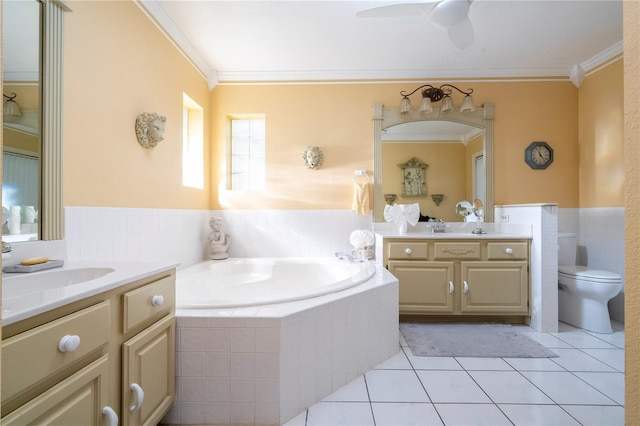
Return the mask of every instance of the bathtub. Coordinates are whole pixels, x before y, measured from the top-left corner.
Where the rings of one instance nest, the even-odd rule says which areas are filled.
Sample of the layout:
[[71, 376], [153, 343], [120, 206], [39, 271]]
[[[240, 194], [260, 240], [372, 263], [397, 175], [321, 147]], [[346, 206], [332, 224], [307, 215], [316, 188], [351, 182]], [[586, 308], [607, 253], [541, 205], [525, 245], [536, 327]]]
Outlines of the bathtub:
[[176, 345], [176, 400], [162, 423], [173, 424], [283, 424], [314, 404], [399, 352], [398, 301], [398, 280], [381, 265], [370, 262], [350, 262], [333, 258], [318, 259], [286, 258], [255, 258], [205, 262], [178, 269], [176, 277], [177, 308]]
[[203, 262], [181, 269], [176, 282], [176, 305], [178, 309], [229, 308], [264, 305], [302, 300], [340, 291], [358, 285], [371, 278], [375, 273], [375, 265], [371, 262], [352, 262], [330, 258], [238, 258], [240, 259], [212, 260]]

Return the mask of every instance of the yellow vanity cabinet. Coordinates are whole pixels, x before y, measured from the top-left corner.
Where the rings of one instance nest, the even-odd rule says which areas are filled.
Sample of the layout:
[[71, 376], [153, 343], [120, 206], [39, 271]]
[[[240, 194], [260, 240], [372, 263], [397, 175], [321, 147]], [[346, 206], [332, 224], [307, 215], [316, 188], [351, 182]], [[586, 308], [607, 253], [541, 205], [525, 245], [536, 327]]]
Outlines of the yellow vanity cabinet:
[[[29, 425], [122, 425], [157, 424], [168, 410], [174, 399], [175, 354], [175, 270], [173, 268], [65, 305], [3, 327], [2, 354], [2, 383], [1, 400], [2, 424]], [[143, 392], [130, 391], [130, 382], [147, 388]]]
[[405, 317], [416, 316], [474, 317], [479, 316], [513, 316], [522, 318], [529, 314], [529, 239], [506, 240], [474, 238], [468, 240], [425, 238], [406, 238], [399, 237], [383, 239], [383, 263], [400, 281], [400, 314]]

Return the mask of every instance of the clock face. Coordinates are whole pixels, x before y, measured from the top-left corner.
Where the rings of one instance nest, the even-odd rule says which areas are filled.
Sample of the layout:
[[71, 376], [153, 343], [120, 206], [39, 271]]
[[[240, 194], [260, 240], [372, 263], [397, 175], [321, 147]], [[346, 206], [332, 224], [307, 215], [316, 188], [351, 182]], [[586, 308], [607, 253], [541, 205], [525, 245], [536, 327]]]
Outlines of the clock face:
[[545, 142], [534, 142], [529, 145], [525, 151], [525, 161], [531, 168], [536, 169], [544, 169], [548, 167], [553, 161], [553, 149]]

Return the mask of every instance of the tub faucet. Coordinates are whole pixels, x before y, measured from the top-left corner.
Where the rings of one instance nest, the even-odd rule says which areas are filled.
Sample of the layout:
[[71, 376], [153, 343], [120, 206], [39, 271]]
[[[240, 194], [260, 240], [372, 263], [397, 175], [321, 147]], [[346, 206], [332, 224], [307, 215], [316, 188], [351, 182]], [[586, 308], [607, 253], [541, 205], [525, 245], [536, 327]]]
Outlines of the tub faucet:
[[345, 252], [336, 252], [335, 255], [338, 259], [344, 260], [348, 260], [351, 262], [353, 262], [355, 260], [353, 256]]

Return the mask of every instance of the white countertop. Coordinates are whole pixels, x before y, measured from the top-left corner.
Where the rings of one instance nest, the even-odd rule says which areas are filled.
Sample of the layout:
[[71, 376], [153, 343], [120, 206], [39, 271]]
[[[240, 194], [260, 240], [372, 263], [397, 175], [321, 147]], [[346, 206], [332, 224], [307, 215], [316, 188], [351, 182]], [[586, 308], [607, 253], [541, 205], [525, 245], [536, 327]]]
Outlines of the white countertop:
[[[68, 262], [62, 267], [31, 273], [3, 273], [2, 278], [3, 295], [2, 318], [2, 325], [8, 325], [61, 306], [98, 294], [155, 274], [167, 271], [178, 266], [178, 263], [156, 262], [95, 262]], [[57, 271], [78, 269], [81, 268], [111, 268], [115, 270], [101, 277], [80, 283], [42, 291], [28, 292], [16, 297], [5, 297], [4, 290], [13, 285], [28, 286], [28, 278]]]
[[531, 235], [521, 234], [495, 233], [477, 234], [473, 234], [470, 232], [446, 232], [442, 233], [422, 232], [410, 232], [402, 234], [396, 231], [382, 231], [375, 234], [385, 238], [394, 238], [417, 239], [456, 239], [473, 240], [502, 239], [531, 239]]

